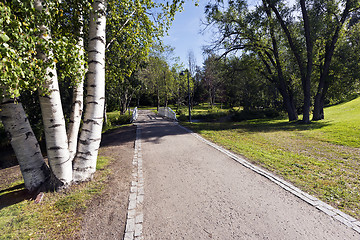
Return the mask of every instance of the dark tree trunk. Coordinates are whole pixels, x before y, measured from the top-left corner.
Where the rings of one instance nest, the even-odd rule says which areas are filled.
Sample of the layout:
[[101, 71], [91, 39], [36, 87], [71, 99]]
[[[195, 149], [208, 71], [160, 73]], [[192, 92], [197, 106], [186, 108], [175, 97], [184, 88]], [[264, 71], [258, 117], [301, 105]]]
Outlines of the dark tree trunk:
[[[264, 63], [269, 74], [274, 77], [268, 79], [274, 84], [279, 91], [283, 99], [284, 106], [287, 113], [288, 113], [288, 117], [289, 121], [294, 121], [298, 120], [298, 115], [297, 113], [292, 91], [285, 80], [283, 72], [280, 58], [279, 53], [277, 41], [275, 35], [274, 25], [270, 23], [270, 33], [272, 41], [273, 49], [273, 54], [274, 60], [269, 52], [265, 52], [265, 54], [270, 61], [272, 65], [276, 68], [277, 76], [276, 78], [273, 73], [270, 66], [261, 55], [260, 55]], [[271, 14], [270, 7], [266, 5], [266, 12], [270, 20], [271, 18]]]
[[288, 43], [295, 58], [300, 71], [304, 95], [303, 121], [306, 123], [310, 123], [309, 113], [310, 115], [310, 79], [311, 75], [310, 75], [312, 67], [312, 42], [310, 37], [310, 33], [309, 20], [308, 18], [304, 0], [300, 0], [300, 3], [304, 20], [305, 35], [307, 52], [307, 66], [305, 72], [304, 62], [302, 58], [300, 53], [301, 51], [294, 41], [291, 33], [286, 23], [283, 19], [281, 14], [276, 7], [273, 1], [268, 0], [264, 0], [274, 12], [288, 40]]
[[278, 87], [278, 89], [283, 99], [284, 106], [286, 111], [287, 112], [289, 121], [294, 121], [298, 120], [298, 116], [295, 105], [294, 100], [292, 94], [289, 94], [287, 90], [280, 87]]
[[329, 86], [329, 82], [327, 81], [323, 81], [323, 83], [319, 82], [318, 92], [317, 93], [315, 97], [314, 103], [313, 120], [316, 121], [324, 119], [324, 109], [325, 97]]
[[105, 102], [104, 107], [104, 113], [103, 117], [104, 119], [103, 126], [106, 126], [107, 122], [107, 117], [106, 110], [107, 112], [106, 108], [107, 110], [107, 105]]
[[157, 111], [159, 111], [160, 103], [159, 89], [157, 89]]
[[310, 108], [311, 104], [310, 87], [310, 76], [305, 78], [305, 82], [303, 84], [304, 99], [303, 112], [303, 122], [306, 123], [310, 123]]
[[333, 54], [334, 54], [335, 46], [337, 42], [339, 37], [339, 33], [345, 21], [349, 15], [351, 2], [350, 0], [346, 1], [346, 6], [342, 14], [341, 19], [338, 25], [335, 30], [334, 34], [331, 39], [331, 41], [326, 44], [325, 51], [324, 64], [320, 70], [320, 76], [319, 83], [316, 96], [315, 97], [314, 106], [313, 119], [315, 121], [324, 119], [324, 103], [326, 94], [330, 84], [328, 80], [329, 72]]
[[311, 77], [313, 62], [313, 44], [311, 36], [310, 27], [310, 23], [307, 11], [305, 4], [305, 0], [300, 0], [300, 4], [304, 23], [304, 28], [306, 44], [307, 58], [306, 76], [302, 76], [302, 80], [304, 95], [303, 119], [304, 124], [305, 123], [309, 123], [310, 121], [310, 112], [311, 98], [310, 89]]

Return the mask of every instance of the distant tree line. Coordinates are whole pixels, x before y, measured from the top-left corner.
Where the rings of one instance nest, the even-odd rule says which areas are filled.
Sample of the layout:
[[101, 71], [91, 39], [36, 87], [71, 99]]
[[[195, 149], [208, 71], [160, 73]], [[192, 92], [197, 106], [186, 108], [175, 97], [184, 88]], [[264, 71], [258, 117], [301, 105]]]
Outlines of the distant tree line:
[[[359, 0], [343, 0], [325, 1], [315, 0], [307, 1], [303, 0], [297, 1], [294, 6], [289, 6], [287, 2], [282, 0], [264, 0], [257, 6], [249, 7], [246, 1], [237, 0], [233, 1], [216, 1], [206, 6], [207, 24], [215, 26], [219, 35], [207, 49], [208, 53], [218, 53], [224, 56], [237, 54], [238, 58], [227, 58], [226, 62], [238, 61], [241, 69], [248, 69], [248, 71], [256, 71], [257, 84], [254, 78], [246, 84], [255, 84], [265, 90], [267, 85], [274, 89], [262, 95], [274, 100], [281, 96], [281, 101], [290, 121], [298, 119], [298, 114], [302, 113], [304, 122], [308, 123], [310, 119], [310, 113], [313, 112], [313, 120], [319, 120], [324, 118], [324, 109], [325, 104], [337, 102], [358, 91], [359, 57]], [[257, 107], [271, 107], [275, 102], [267, 100], [262, 103], [271, 104]], [[254, 106], [259, 96], [255, 94], [254, 99], [250, 97]], [[236, 74], [241, 76], [244, 71]], [[263, 84], [265, 79], [268, 84]]]
[[[263, 0], [256, 6], [249, 7], [246, 1], [237, 0], [235, 1], [219, 1], [209, 2], [205, 9], [207, 25], [211, 25], [217, 32], [211, 44], [205, 48], [206, 59], [201, 67], [187, 64], [190, 83], [191, 105], [207, 101], [212, 107], [217, 103], [225, 104], [231, 107], [240, 106], [245, 110], [271, 109], [279, 112], [284, 111], [290, 121], [298, 121], [298, 115], [303, 114], [302, 122], [309, 123], [312, 113], [312, 120], [324, 119], [324, 106], [341, 102], [354, 96], [359, 92], [360, 14], [358, 0], [310, 1], [300, 0], [293, 6], [282, 0]], [[178, 106], [187, 104], [187, 75], [179, 75], [185, 68], [183, 64], [171, 65], [158, 48], [147, 60], [141, 69], [137, 72], [134, 83], [138, 84], [138, 102], [146, 105], [165, 106], [170, 103]]]

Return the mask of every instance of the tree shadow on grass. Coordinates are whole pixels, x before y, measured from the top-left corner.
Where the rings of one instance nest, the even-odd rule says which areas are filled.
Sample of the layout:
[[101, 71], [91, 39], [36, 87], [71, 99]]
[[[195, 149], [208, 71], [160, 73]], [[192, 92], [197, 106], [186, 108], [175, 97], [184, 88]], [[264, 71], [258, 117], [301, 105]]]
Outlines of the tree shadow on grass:
[[312, 122], [308, 124], [304, 124], [304, 123], [300, 121], [292, 122], [278, 120], [260, 119], [255, 120], [250, 120], [242, 122], [213, 122], [211, 123], [207, 122], [191, 124], [185, 124], [185, 126], [189, 127], [196, 131], [209, 130], [215, 131], [230, 130], [235, 130], [237, 129], [252, 133], [263, 132], [289, 131], [307, 131], [324, 128], [325, 127], [331, 125], [331, 121], [326, 121]]
[[26, 189], [25, 188], [24, 184], [20, 184], [15, 186], [14, 186], [0, 191], [0, 210], [4, 208], [21, 202], [25, 200], [29, 200], [32, 199], [33, 195], [31, 195], [29, 191]]

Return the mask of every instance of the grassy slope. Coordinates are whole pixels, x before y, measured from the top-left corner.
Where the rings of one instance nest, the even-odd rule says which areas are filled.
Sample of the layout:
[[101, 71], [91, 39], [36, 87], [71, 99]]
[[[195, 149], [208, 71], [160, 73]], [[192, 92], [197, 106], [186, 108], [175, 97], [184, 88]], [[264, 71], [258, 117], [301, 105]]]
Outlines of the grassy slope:
[[233, 123], [199, 123], [185, 124], [205, 137], [247, 158], [252, 162], [260, 165], [274, 172], [293, 183], [307, 192], [314, 195], [360, 220], [360, 142], [358, 138], [360, 134], [360, 97], [350, 102], [327, 108], [325, 112], [325, 120], [306, 125], [295, 123], [289, 123], [285, 120], [256, 120]]

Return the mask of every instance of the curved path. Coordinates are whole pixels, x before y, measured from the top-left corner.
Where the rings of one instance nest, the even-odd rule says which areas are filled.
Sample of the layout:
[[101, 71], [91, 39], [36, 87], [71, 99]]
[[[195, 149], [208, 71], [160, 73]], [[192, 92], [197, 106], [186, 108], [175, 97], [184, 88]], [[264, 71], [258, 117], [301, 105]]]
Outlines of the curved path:
[[275, 239], [355, 239], [360, 240], [360, 234], [344, 224], [338, 221], [287, 191], [263, 176], [245, 167], [224, 154], [195, 137], [176, 123], [156, 116], [150, 111], [140, 111], [137, 123], [141, 131], [142, 170], [144, 177], [144, 199], [142, 205], [143, 216], [141, 237], [136, 239]]

